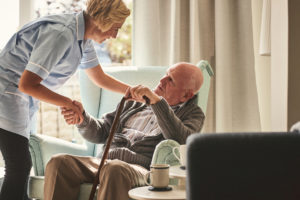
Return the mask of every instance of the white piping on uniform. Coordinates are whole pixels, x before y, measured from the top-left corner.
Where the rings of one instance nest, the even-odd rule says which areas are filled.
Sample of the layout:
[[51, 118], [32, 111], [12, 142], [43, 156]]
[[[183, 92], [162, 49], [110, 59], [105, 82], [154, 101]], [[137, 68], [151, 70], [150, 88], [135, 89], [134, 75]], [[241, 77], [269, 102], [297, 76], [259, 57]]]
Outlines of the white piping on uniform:
[[98, 59], [97, 56], [96, 58], [88, 60], [88, 61], [81, 62], [81, 64], [84, 64], [95, 60]]
[[38, 64], [31, 62], [29, 62], [29, 63], [34, 65], [40, 68], [46, 72], [48, 75], [49, 73], [49, 71], [44, 67]]
[[11, 92], [5, 91], [6, 94], [9, 94], [16, 95], [22, 98], [26, 101], [29, 102], [28, 99], [27, 99], [23, 96], [19, 94]]

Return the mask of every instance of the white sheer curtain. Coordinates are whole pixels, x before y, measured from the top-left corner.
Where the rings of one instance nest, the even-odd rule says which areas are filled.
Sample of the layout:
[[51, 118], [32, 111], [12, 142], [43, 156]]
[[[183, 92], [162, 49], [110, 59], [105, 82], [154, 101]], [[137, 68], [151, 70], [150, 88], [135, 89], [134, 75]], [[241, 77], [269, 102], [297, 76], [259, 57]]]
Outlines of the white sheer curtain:
[[134, 16], [133, 17], [133, 39], [134, 37], [133, 46], [133, 64], [138, 66], [157, 65], [168, 65], [170, 60], [170, 42], [171, 44], [170, 36], [171, 28], [170, 30], [171, 10], [171, 2], [174, 0], [134, 0], [133, 3]]
[[256, 87], [255, 67], [253, 45], [252, 17], [251, 8], [251, 1], [231, 1], [215, 0], [215, 36], [216, 40], [215, 45], [216, 49], [215, 53], [216, 57], [216, 115], [216, 131], [256, 131], [260, 130], [260, 119], [258, 105], [258, 97]]
[[[212, 12], [201, 6], [203, 3], [210, 7], [209, 0], [200, 1], [196, 0], [134, 0], [133, 6], [134, 12], [133, 22], [134, 26], [133, 35], [133, 63], [138, 66], [153, 65], [168, 65], [180, 61], [190, 61], [195, 62], [199, 61], [200, 53], [207, 59], [213, 56], [214, 52], [213, 45], [213, 35], [209, 35], [209, 31], [203, 31], [200, 26], [211, 31], [212, 31], [213, 18], [211, 16]], [[207, 20], [200, 19], [200, 10]], [[205, 36], [200, 39], [200, 31]]]
[[227, 132], [250, 131], [258, 131], [262, 130], [262, 121], [266, 130], [268, 128], [269, 110], [258, 105], [262, 102], [264, 106], [269, 99], [262, 97], [261, 93], [265, 92], [266, 87], [257, 87], [257, 84], [262, 84], [269, 81], [268, 75], [256, 70], [258, 65], [269, 68], [269, 63], [258, 60], [259, 37], [257, 38], [257, 32], [260, 32], [260, 19], [253, 21], [253, 15], [261, 14], [261, 10], [254, 14], [252, 8], [253, 4], [261, 9], [263, 3], [256, 0], [251, 1], [237, 0], [136, 0], [134, 3], [134, 45], [133, 49], [134, 55], [134, 63], [139, 66], [146, 65], [169, 65], [179, 61], [186, 61], [194, 63], [202, 59], [208, 60], [212, 65], [215, 72], [215, 76], [212, 80], [212, 85], [210, 93], [207, 115], [204, 132]]
[[262, 14], [260, 38], [260, 47], [259, 51], [260, 55], [270, 56], [271, 54], [271, 30], [270, 32], [271, 26], [271, 0], [263, 0]]

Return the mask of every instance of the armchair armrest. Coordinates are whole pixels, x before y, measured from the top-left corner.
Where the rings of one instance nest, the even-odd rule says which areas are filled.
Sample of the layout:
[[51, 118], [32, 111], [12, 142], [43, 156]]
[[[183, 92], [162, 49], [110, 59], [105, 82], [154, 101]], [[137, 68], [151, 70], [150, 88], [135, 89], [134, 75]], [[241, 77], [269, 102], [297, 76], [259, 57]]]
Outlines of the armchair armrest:
[[36, 176], [44, 176], [44, 170], [47, 163], [53, 155], [60, 153], [66, 153], [75, 155], [88, 156], [92, 156], [93, 154], [89, 148], [85, 145], [81, 145], [72, 143], [64, 140], [48, 136], [37, 134], [30, 136], [29, 145], [31, 155], [33, 164], [34, 172]]
[[168, 164], [171, 165], [169, 166], [180, 165], [180, 161], [174, 156], [173, 152], [173, 148], [179, 146], [180, 146], [179, 143], [174, 140], [169, 139], [161, 141], [156, 147], [152, 158], [151, 164]]

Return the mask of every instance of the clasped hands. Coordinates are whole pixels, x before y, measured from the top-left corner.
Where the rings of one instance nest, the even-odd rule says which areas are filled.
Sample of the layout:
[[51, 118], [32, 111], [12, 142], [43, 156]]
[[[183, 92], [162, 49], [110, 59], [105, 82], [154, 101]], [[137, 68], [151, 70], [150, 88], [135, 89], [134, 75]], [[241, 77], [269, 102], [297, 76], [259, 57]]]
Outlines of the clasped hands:
[[[160, 97], [153, 92], [152, 90], [147, 87], [140, 85], [139, 85], [132, 87], [128, 87], [128, 88], [125, 94], [125, 98], [127, 98], [127, 100], [136, 101], [140, 102], [145, 103], [145, 99], [142, 97], [144, 96], [148, 97], [149, 101], [150, 99], [150, 104], [154, 104], [160, 101]], [[72, 100], [72, 105], [67, 108], [68, 107], [61, 107], [61, 113], [64, 117], [65, 120], [67, 124], [71, 125], [76, 124], [80, 124], [82, 123], [84, 119], [83, 114], [84, 110], [82, 104], [75, 100], [73, 102]]]

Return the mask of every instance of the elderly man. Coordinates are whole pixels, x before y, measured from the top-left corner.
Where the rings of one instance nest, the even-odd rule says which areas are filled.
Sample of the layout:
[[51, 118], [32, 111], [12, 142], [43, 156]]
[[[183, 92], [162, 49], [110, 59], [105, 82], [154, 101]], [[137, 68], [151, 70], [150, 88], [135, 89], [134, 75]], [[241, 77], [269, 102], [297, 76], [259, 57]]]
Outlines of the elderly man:
[[[201, 130], [205, 118], [202, 111], [195, 102], [195, 95], [200, 88], [203, 82], [203, 78], [201, 70], [193, 64], [181, 62], [174, 65], [168, 69], [166, 74], [160, 81], [154, 91], [146, 87], [140, 85], [132, 88], [127, 92], [136, 101], [127, 101], [121, 114], [120, 123], [115, 134], [108, 156], [108, 161], [103, 167], [99, 179], [100, 183], [97, 200], [128, 200], [128, 191], [133, 187], [145, 185], [144, 179], [144, 175], [148, 172], [155, 147], [160, 142], [165, 139], [171, 139], [175, 140], [181, 144], [185, 143], [188, 136]], [[76, 200], [78, 195], [81, 183], [92, 183], [95, 177], [100, 162], [100, 158], [88, 157], [83, 157], [68, 155], [59, 155], [52, 158], [47, 165], [45, 175], [45, 183], [44, 194], [45, 200]], [[99, 120], [95, 119], [83, 110], [82, 105], [76, 102], [83, 112], [84, 120], [82, 123], [77, 125], [79, 131], [85, 139], [91, 142], [98, 143], [104, 143], [108, 137], [111, 126], [116, 112], [106, 114]], [[67, 123], [72, 124], [74, 112], [71, 110], [63, 110], [62, 113], [65, 117]], [[144, 104], [143, 96], [147, 96], [150, 101], [150, 106]]]

